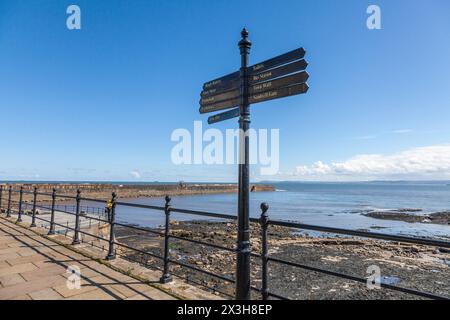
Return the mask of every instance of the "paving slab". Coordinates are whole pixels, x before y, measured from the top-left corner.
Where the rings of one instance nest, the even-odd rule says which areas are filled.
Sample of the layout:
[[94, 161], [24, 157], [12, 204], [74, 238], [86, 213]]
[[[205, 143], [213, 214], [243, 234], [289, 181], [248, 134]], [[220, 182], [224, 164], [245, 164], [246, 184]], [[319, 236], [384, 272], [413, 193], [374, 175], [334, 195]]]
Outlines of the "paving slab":
[[[114, 270], [92, 258], [87, 257], [63, 245], [41, 236], [30, 230], [17, 225], [0, 216], [0, 300], [57, 300], [61, 299], [80, 300], [158, 299], [173, 299], [172, 296], [159, 289]], [[68, 268], [78, 268], [81, 272], [80, 287], [76, 288], [73, 275]], [[65, 238], [65, 241], [70, 243], [70, 239]]]
[[51, 288], [47, 288], [42, 290], [30, 293], [29, 295], [32, 300], [60, 300], [64, 297]]
[[4, 287], [6, 287], [26, 282], [26, 280], [19, 274], [11, 274], [6, 276], [0, 277], [0, 284]]
[[6, 276], [9, 275], [17, 274], [33, 270], [37, 269], [37, 268], [34, 264], [30, 263], [25, 263], [17, 265], [8, 267], [7, 267], [0, 269], [0, 277]]

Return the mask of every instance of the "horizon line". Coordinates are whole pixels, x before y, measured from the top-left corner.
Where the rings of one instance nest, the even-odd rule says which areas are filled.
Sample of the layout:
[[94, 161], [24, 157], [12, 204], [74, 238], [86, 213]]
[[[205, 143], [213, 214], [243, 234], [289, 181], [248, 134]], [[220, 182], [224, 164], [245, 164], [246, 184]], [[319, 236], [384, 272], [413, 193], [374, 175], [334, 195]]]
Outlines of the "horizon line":
[[[177, 184], [181, 183], [188, 184], [237, 184], [237, 181], [229, 182], [223, 181], [219, 182], [213, 181], [160, 181], [156, 180], [150, 181], [141, 181], [119, 180], [24, 180], [8, 179], [6, 180], [0, 180], [0, 184], [17, 183], [38, 183], [36, 184], [51, 183], [59, 184], [66, 183], [82, 183], [86, 184], [90, 183], [99, 184], [167, 184]], [[308, 180], [269, 180], [251, 181], [250, 183], [254, 184], [277, 183], [375, 183], [379, 182], [392, 183], [412, 183], [416, 182], [424, 183], [428, 182], [437, 183], [446, 183], [450, 182], [448, 179], [426, 180], [406, 180], [351, 180], [345, 181], [341, 180], [337, 181], [329, 180], [318, 181]]]

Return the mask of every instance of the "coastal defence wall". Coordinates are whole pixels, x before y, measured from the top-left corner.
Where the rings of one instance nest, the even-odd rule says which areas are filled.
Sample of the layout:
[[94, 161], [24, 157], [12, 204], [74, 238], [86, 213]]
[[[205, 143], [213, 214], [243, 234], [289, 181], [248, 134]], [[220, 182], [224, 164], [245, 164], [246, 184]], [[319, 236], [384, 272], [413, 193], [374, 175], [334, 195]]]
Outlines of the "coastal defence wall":
[[[70, 184], [56, 183], [58, 184], [42, 183], [33, 184], [27, 183], [13, 183], [13, 185], [19, 186], [23, 186], [24, 190], [31, 191], [36, 186], [42, 191], [50, 192], [55, 188], [59, 191], [75, 192], [78, 190], [90, 192], [95, 191], [99, 192], [123, 190], [133, 190], [137, 191], [142, 190], [172, 191], [181, 190], [191, 190], [208, 191], [212, 190], [223, 191], [237, 191], [238, 187], [237, 184], [160, 184], [136, 185], [104, 184], [92, 184], [88, 183], [80, 184]], [[266, 185], [255, 184], [251, 186], [252, 191], [275, 191], [273, 186]], [[9, 184], [0, 184], [5, 188]]]
[[[171, 196], [194, 195], [228, 193], [238, 193], [238, 184], [193, 184], [189, 183], [167, 184], [124, 184], [92, 183], [38, 183], [34, 184], [28, 183], [12, 183], [14, 190], [16, 190], [22, 185], [25, 191], [33, 191], [35, 186], [38, 187], [39, 192], [44, 193], [51, 193], [55, 187], [57, 194], [64, 195], [75, 195], [78, 188], [84, 196], [95, 197], [101, 199], [109, 199], [113, 191], [121, 198], [161, 197], [167, 195]], [[252, 192], [275, 191], [274, 187], [270, 185], [254, 184], [250, 186]], [[4, 198], [10, 184], [0, 184], [3, 188]], [[32, 195], [28, 193], [24, 195], [24, 200], [28, 200]], [[12, 198], [16, 198], [18, 194], [14, 193]]]

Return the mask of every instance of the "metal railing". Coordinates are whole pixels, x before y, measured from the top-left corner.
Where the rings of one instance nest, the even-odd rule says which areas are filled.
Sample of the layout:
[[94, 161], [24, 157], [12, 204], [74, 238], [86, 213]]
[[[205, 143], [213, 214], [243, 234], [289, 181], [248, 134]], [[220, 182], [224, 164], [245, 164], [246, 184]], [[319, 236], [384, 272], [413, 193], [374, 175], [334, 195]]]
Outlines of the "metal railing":
[[[175, 213], [208, 218], [216, 218], [227, 221], [236, 221], [237, 217], [233, 215], [175, 208], [170, 205], [171, 198], [166, 195], [164, 206], [144, 205], [118, 201], [115, 192], [108, 201], [109, 205], [107, 219], [89, 216], [89, 218], [109, 225], [109, 234], [107, 239], [87, 232], [80, 227], [80, 219], [82, 215], [81, 201], [87, 201], [106, 205], [106, 200], [82, 197], [79, 189], [75, 196], [63, 195], [58, 195], [55, 188], [52, 193], [40, 193], [36, 186], [33, 191], [25, 191], [22, 186], [18, 191], [9, 186], [6, 190], [0, 185], [0, 209], [5, 208], [6, 217], [11, 218], [12, 211], [16, 211], [12, 206], [17, 204], [18, 222], [22, 222], [23, 206], [30, 206], [30, 203], [23, 203], [23, 194], [33, 194], [31, 223], [30, 228], [36, 227], [36, 219], [49, 223], [49, 235], [55, 234], [55, 225], [74, 231], [72, 245], [81, 244], [80, 233], [107, 243], [107, 260], [112, 260], [116, 258], [117, 252], [116, 247], [121, 247], [134, 252], [160, 260], [163, 264], [162, 268], [154, 267], [163, 271], [159, 282], [166, 283], [172, 281], [171, 265], [177, 265], [232, 284], [236, 283], [234, 278], [223, 274], [219, 274], [170, 258], [170, 239], [185, 241], [236, 254], [237, 249], [203, 241], [179, 236], [171, 233], [171, 213]], [[433, 247], [450, 248], [450, 242], [445, 241], [378, 233], [319, 226], [278, 220], [269, 220], [268, 212], [269, 206], [262, 202], [260, 218], [250, 218], [250, 222], [260, 225], [261, 253], [251, 252], [250, 256], [261, 260], [261, 287], [251, 286], [251, 290], [261, 294], [261, 299], [266, 300], [271, 298], [284, 299], [288, 298], [270, 290], [269, 277], [269, 262], [361, 283], [367, 283], [367, 278], [360, 277], [275, 257], [269, 254], [269, 237], [268, 231], [271, 226], [275, 226], [326, 233], [397, 242], [409, 244], [418, 244]], [[164, 213], [165, 220], [163, 232], [128, 224], [116, 222], [116, 209], [118, 205], [128, 207], [160, 211]], [[115, 230], [116, 226], [153, 234], [164, 238], [162, 255], [130, 246], [115, 240]], [[450, 297], [442, 296], [436, 294], [380, 282], [378, 285], [383, 288], [424, 298], [449, 300]], [[55, 212], [61, 212], [75, 216], [75, 226], [62, 225], [55, 222]], [[70, 199], [75, 200], [76, 205], [64, 209], [71, 208], [75, 211], [57, 209], [62, 207], [55, 204], [58, 198]], [[37, 208], [50, 209], [50, 221], [36, 216]], [[46, 196], [52, 199], [50, 208], [38, 204], [38, 196]], [[12, 201], [12, 193], [19, 193], [19, 201]], [[227, 296], [232, 297], [229, 293], [214, 290]], [[97, 208], [92, 212], [100, 212], [102, 208]], [[180, 273], [175, 275], [183, 277]], [[6, 206], [3, 205], [6, 200]], [[205, 286], [201, 283], [196, 283]]]

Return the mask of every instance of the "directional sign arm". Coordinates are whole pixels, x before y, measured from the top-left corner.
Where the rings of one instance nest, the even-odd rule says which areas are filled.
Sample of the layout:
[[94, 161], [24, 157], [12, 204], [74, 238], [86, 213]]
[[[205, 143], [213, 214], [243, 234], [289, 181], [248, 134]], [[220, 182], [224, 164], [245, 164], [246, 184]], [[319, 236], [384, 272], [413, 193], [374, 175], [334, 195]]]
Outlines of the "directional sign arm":
[[252, 94], [270, 90], [278, 89], [284, 87], [295, 84], [303, 83], [307, 81], [310, 75], [305, 71], [301, 72], [297, 73], [287, 76], [276, 79], [277, 80], [272, 80], [256, 84], [250, 87], [250, 93]]
[[202, 86], [204, 90], [223, 88], [231, 87], [233, 85], [238, 84], [239, 80], [240, 72], [238, 71], [233, 73], [232, 73], [223, 77], [207, 82]]
[[201, 97], [204, 98], [205, 98], [220, 94], [233, 90], [239, 89], [240, 86], [238, 82], [235, 83], [233, 80], [228, 86], [208, 89], [202, 91], [201, 93]]
[[233, 89], [228, 91], [223, 92], [219, 94], [201, 98], [200, 103], [202, 106], [211, 104], [226, 100], [232, 99], [234, 98], [238, 98], [240, 93], [240, 89], [238, 87], [237, 89]]
[[310, 87], [306, 83], [302, 83], [278, 89], [266, 91], [261, 93], [254, 94], [250, 96], [249, 101], [251, 103], [258, 103], [271, 100], [290, 96], [300, 94], [306, 93]]
[[253, 84], [273, 79], [290, 74], [296, 72], [300, 71], [305, 70], [308, 64], [305, 60], [300, 60], [287, 65], [286, 65], [267, 71], [255, 74], [250, 77], [250, 83]]
[[208, 119], [208, 124], [211, 124], [227, 120], [241, 116], [240, 115], [240, 108], [236, 108], [231, 110], [212, 116], [211, 115]]
[[305, 58], [304, 57], [306, 52], [303, 48], [299, 48], [289, 52], [257, 64], [249, 68], [250, 73], [262, 72], [281, 65], [297, 60]]
[[199, 110], [202, 114], [231, 108], [238, 106], [239, 106], [240, 102], [240, 97], [232, 99], [222, 101], [212, 104], [201, 106]]

